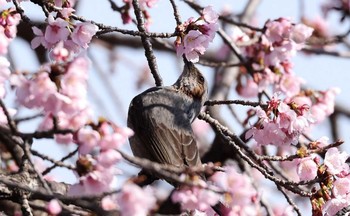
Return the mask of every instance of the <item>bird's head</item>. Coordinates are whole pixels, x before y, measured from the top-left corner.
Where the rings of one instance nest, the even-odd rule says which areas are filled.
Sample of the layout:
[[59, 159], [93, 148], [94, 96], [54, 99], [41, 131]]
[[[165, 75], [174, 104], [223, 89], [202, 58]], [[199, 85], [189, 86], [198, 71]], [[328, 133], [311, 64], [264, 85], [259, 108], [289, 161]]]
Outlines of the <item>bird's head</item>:
[[175, 83], [174, 86], [185, 93], [187, 95], [201, 101], [202, 105], [207, 99], [208, 94], [208, 90], [207, 83], [204, 77], [199, 70], [195, 67], [193, 63], [186, 60], [185, 61], [184, 70], [178, 79]]

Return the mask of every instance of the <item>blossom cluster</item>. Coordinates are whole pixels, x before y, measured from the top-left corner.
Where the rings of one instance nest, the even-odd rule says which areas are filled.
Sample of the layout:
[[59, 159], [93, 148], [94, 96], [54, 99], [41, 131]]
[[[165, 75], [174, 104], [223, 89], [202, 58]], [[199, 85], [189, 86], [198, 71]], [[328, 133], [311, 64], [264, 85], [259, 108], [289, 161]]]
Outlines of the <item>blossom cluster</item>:
[[[184, 186], [172, 193], [172, 201], [176, 203], [180, 203], [183, 210], [193, 210], [191, 211], [197, 210], [201, 212], [205, 212], [209, 215], [213, 213], [212, 207], [210, 206], [213, 206], [219, 201], [220, 197], [220, 195], [210, 190], [206, 189], [202, 187], [196, 186], [194, 187]], [[207, 186], [207, 183], [202, 180], [198, 180], [197, 183], [203, 186]]]
[[251, 138], [255, 140], [258, 145], [266, 145], [271, 144], [277, 146], [284, 146], [292, 144], [296, 144], [301, 133], [305, 132], [313, 121], [313, 119], [308, 111], [309, 107], [306, 105], [302, 105], [300, 106], [292, 102], [288, 104], [278, 99], [275, 95], [268, 103], [267, 109], [257, 108], [256, 112], [259, 119], [256, 125], [249, 130], [246, 134], [246, 138]]
[[7, 54], [7, 49], [10, 42], [16, 37], [17, 31], [17, 26], [19, 23], [21, 17], [20, 16], [13, 8], [9, 8], [11, 9], [3, 10], [0, 14], [0, 55], [4, 55]]
[[255, 215], [260, 211], [258, 205], [259, 201], [259, 197], [258, 193], [254, 187], [253, 187], [251, 179], [245, 174], [238, 173], [234, 167], [230, 166], [225, 167], [225, 172], [217, 172], [212, 176], [210, 177], [210, 181], [215, 185], [216, 185], [225, 192], [221, 199], [223, 203], [228, 209], [226, 209], [227, 213], [226, 215]]
[[240, 95], [248, 97], [252, 97], [265, 90], [272, 85], [274, 92], [282, 92], [288, 97], [294, 96], [296, 94], [300, 91], [300, 87], [303, 82], [304, 81], [293, 73], [291, 59], [296, 53], [298, 51], [302, 49], [307, 39], [312, 35], [313, 29], [303, 24], [294, 24], [288, 19], [284, 18], [280, 18], [273, 21], [268, 21], [265, 25], [265, 31], [259, 38], [259, 40], [251, 45], [243, 47], [243, 51], [247, 57], [252, 66], [253, 71], [253, 75], [246, 73], [241, 74], [238, 78], [237, 90]]
[[156, 201], [155, 195], [153, 190], [150, 186], [143, 188], [140, 187], [135, 184], [131, 183], [126, 183], [121, 189], [121, 191], [117, 194], [105, 197], [102, 200], [102, 207], [106, 210], [113, 210], [118, 209], [122, 216], [137, 215], [147, 215], [156, 205]]
[[[9, 80], [10, 74], [10, 62], [2, 55], [6, 55], [8, 51], [8, 47], [11, 41], [16, 37], [17, 29], [17, 24], [18, 26], [20, 20], [20, 16], [14, 9], [10, 8], [11, 9], [3, 10], [0, 14], [0, 98], [4, 97], [6, 93], [5, 86], [5, 81]], [[0, 119], [4, 119], [1, 116], [4, 116], [2, 111], [1, 110], [0, 115]]]
[[96, 33], [98, 31], [98, 27], [90, 22], [82, 22], [74, 24], [70, 21], [70, 17], [75, 10], [71, 6], [73, 5], [68, 1], [57, 1], [58, 6], [63, 8], [59, 12], [55, 13], [50, 13], [47, 18], [47, 25], [44, 30], [41, 29], [35, 26], [32, 29], [35, 35], [34, 39], [31, 41], [31, 45], [33, 49], [34, 49], [41, 45], [47, 49], [51, 51], [50, 56], [53, 60], [58, 61], [64, 61], [68, 60], [73, 56], [77, 54], [82, 50], [87, 49], [90, 42], [92, 38]]
[[[147, 12], [147, 8], [151, 8], [155, 6], [159, 0], [142, 0], [138, 1], [145, 20], [145, 25], [146, 29], [148, 29], [152, 23], [152, 19], [148, 11]], [[122, 9], [121, 14], [122, 20], [124, 24], [127, 24], [132, 22], [132, 19], [130, 15], [130, 8], [132, 8], [132, 0], [124, 0], [122, 1], [126, 4], [120, 9]]]
[[313, 123], [319, 123], [323, 121], [323, 120], [334, 112], [335, 100], [336, 95], [340, 93], [340, 89], [338, 88], [331, 88], [329, 89], [324, 91], [308, 90], [304, 90], [299, 92], [299, 94], [289, 99], [289, 101], [294, 101], [297, 105], [302, 106], [302, 105], [311, 107], [310, 108], [310, 112], [315, 122]]
[[[182, 209], [202, 212], [208, 215], [216, 215], [211, 206], [215, 206], [220, 200], [222, 204], [220, 211], [225, 215], [254, 215], [260, 211], [258, 206], [259, 198], [256, 190], [255, 190], [249, 177], [243, 174], [237, 172], [233, 166], [225, 166], [225, 172], [217, 172], [209, 178], [209, 183], [199, 180], [198, 184], [202, 186], [191, 187], [184, 186], [173, 193], [172, 198], [173, 201], [181, 204]], [[209, 185], [217, 187], [218, 190], [224, 193], [218, 193], [206, 188]]]
[[79, 153], [79, 157], [77, 161], [77, 170], [79, 177], [79, 182], [71, 187], [69, 192], [71, 195], [86, 194], [84, 195], [100, 194], [104, 192], [107, 192], [113, 189], [113, 179], [120, 171], [115, 166], [116, 163], [122, 159], [121, 155], [117, 150], [125, 143], [127, 138], [133, 134], [131, 130], [127, 128], [118, 127], [112, 123], [102, 120], [96, 125], [90, 124], [90, 127], [81, 128], [76, 134], [74, 142], [79, 145], [78, 151]]
[[[17, 101], [23, 106], [31, 109], [35, 108], [43, 111], [44, 119], [39, 128], [41, 130], [52, 130], [54, 127], [68, 129], [77, 130], [87, 123], [91, 117], [92, 114], [87, 101], [87, 84], [89, 60], [85, 57], [77, 57], [72, 61], [63, 65], [59, 64], [47, 64], [42, 66], [39, 71], [30, 75], [18, 74], [13, 73], [11, 76], [11, 81], [16, 90]], [[69, 143], [73, 141], [73, 136], [70, 132], [69, 134], [61, 134], [55, 135], [56, 141], [63, 143]]]
[[176, 51], [178, 56], [185, 55], [186, 59], [193, 62], [199, 62], [199, 56], [204, 54], [209, 45], [209, 43], [213, 41], [216, 32], [218, 28], [218, 15], [211, 6], [209, 6], [203, 9], [202, 16], [196, 19], [192, 17], [182, 24], [177, 27], [177, 32], [181, 35], [177, 37], [175, 43]]
[[[320, 163], [321, 158], [317, 155], [313, 154], [298, 160], [297, 173], [300, 179], [306, 181], [315, 179], [317, 176], [321, 179], [323, 187], [318, 188], [320, 193], [316, 193], [312, 200], [313, 204], [313, 209], [320, 212], [323, 211], [323, 215], [334, 215], [343, 208], [350, 205], [350, 188], [349, 190], [350, 180], [349, 165], [345, 162], [350, 156], [345, 152], [340, 152], [337, 148], [333, 147], [327, 150], [324, 159], [323, 164]], [[316, 143], [318, 148], [328, 144], [323, 140]]]

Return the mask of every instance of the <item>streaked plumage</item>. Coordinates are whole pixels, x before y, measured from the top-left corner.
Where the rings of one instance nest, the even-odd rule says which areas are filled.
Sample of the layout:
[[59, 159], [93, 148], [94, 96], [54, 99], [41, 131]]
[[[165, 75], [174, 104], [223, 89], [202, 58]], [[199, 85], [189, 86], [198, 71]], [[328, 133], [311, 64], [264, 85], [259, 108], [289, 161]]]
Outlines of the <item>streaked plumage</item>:
[[157, 162], [165, 164], [170, 164], [178, 167], [185, 166], [196, 166], [201, 164], [198, 149], [191, 125], [191, 124], [198, 115], [203, 104], [207, 98], [207, 85], [202, 75], [199, 71], [192, 63], [186, 62], [183, 72], [179, 78], [172, 86], [160, 87], [153, 87], [136, 96], [132, 101], [129, 108], [128, 117], [128, 125], [136, 134], [130, 138], [131, 148], [135, 156], [148, 159]]

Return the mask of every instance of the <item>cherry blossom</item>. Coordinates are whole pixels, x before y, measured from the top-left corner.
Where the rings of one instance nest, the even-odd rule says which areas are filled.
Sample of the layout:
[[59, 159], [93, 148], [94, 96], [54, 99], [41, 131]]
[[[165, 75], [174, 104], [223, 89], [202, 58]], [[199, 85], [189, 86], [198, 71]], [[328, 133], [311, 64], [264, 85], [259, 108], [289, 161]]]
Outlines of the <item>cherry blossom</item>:
[[64, 45], [63, 41], [60, 41], [52, 50], [50, 53], [50, 58], [54, 60], [59, 62], [63, 62], [68, 60], [70, 54], [68, 49], [65, 48]]
[[118, 149], [126, 142], [127, 138], [133, 135], [133, 133], [130, 129], [126, 128], [122, 128], [124, 129], [120, 129], [121, 132], [110, 133], [110, 132], [104, 134], [99, 143], [100, 148], [103, 150], [114, 149]]
[[314, 161], [312, 157], [308, 157], [300, 159], [299, 163], [297, 167], [297, 172], [301, 181], [306, 181], [315, 179], [315, 178], [317, 175], [318, 166]]
[[346, 152], [341, 152], [336, 148], [335, 147], [328, 149], [328, 150], [325, 155], [324, 163], [327, 167], [327, 171], [334, 175], [337, 175], [343, 172], [348, 173], [349, 171], [349, 166], [346, 162], [346, 161], [349, 156]]
[[12, 39], [16, 36], [17, 32], [17, 27], [16, 27], [19, 23], [21, 19], [20, 14], [16, 13], [14, 9], [10, 8], [10, 9], [2, 11], [1, 13], [0, 20], [0, 24], [3, 30], [3, 31], [7, 38]]
[[239, 173], [232, 167], [226, 167], [226, 172], [217, 172], [209, 179], [217, 186], [227, 192], [224, 196], [224, 204], [231, 209], [231, 214], [236, 215], [240, 215], [250, 211], [253, 209], [253, 211], [257, 212], [257, 209], [255, 209], [255, 204], [252, 200], [257, 200], [257, 191], [253, 188], [252, 183], [248, 176]]
[[18, 101], [23, 105], [29, 108], [38, 107], [42, 107], [48, 99], [50, 95], [56, 92], [57, 92], [57, 88], [55, 84], [50, 80], [48, 72], [41, 72], [37, 74], [30, 80], [26, 80], [17, 88], [17, 92], [16, 93]]
[[316, 123], [322, 122], [325, 118], [334, 112], [335, 98], [336, 95], [340, 93], [340, 89], [336, 88], [332, 88], [325, 91], [320, 91], [312, 95], [316, 98], [317, 102], [313, 104], [310, 110], [312, 114], [315, 119]]
[[57, 199], [55, 199], [51, 200], [47, 205], [46, 208], [49, 214], [54, 215], [58, 215], [62, 210], [62, 208], [59, 203]]
[[120, 153], [113, 149], [107, 149], [109, 150], [102, 151], [97, 157], [97, 161], [99, 165], [106, 167], [110, 167], [114, 165], [119, 161], [123, 158], [122, 157]]
[[212, 42], [215, 36], [215, 32], [217, 31], [218, 27], [217, 21], [218, 17], [217, 13], [213, 10], [211, 6], [209, 6], [203, 9], [202, 18], [195, 20], [193, 18], [189, 18], [185, 23], [177, 27], [178, 31], [182, 32], [182, 36], [177, 38], [175, 42], [176, 51], [178, 56], [180, 56], [184, 54], [189, 61], [195, 62], [199, 61], [199, 56], [204, 54], [204, 53], [208, 47], [210, 42]]
[[184, 44], [177, 47], [177, 55], [180, 56], [184, 54], [188, 60], [192, 60], [196, 63], [199, 59], [199, 55], [203, 55], [205, 51], [208, 46], [208, 44], [207, 37], [198, 31], [192, 30], [184, 37]]
[[282, 146], [288, 144], [296, 144], [298, 141], [299, 135], [309, 128], [310, 124], [313, 123], [313, 119], [311, 115], [306, 111], [307, 107], [303, 106], [299, 106], [292, 103], [287, 104], [279, 100], [275, 97], [268, 102], [268, 108], [265, 110], [258, 108], [256, 110], [260, 119], [256, 126], [250, 129], [246, 134], [246, 138], [253, 138], [259, 145], [263, 145], [272, 144], [278, 146]]
[[[251, 78], [247, 80], [253, 80], [259, 87], [259, 92], [266, 91], [272, 84], [274, 93], [281, 92], [287, 96], [287, 99], [296, 95], [299, 93], [301, 84], [303, 84], [303, 80], [292, 72], [293, 66], [291, 62], [292, 57], [300, 50], [304, 47], [306, 40], [312, 36], [313, 29], [303, 24], [293, 24], [288, 18], [280, 18], [272, 21], [268, 21], [265, 25], [266, 31], [260, 36], [260, 40], [242, 48], [243, 53], [245, 53], [251, 62], [255, 72]], [[237, 34], [242, 35], [242, 33], [237, 32]], [[247, 84], [252, 81], [246, 81]], [[239, 87], [238, 90], [242, 90]]]
[[311, 36], [314, 30], [311, 28], [303, 24], [297, 24], [293, 26], [291, 34], [291, 38], [294, 42], [299, 43], [297, 44], [303, 43]]
[[350, 195], [348, 195], [344, 198], [342, 197], [338, 198], [334, 198], [329, 200], [323, 205], [322, 209], [324, 213], [325, 216], [332, 216], [336, 215], [339, 211], [345, 207], [349, 206], [350, 204]]
[[202, 14], [204, 15], [202, 15], [204, 19], [207, 23], [215, 24], [218, 21], [219, 15], [214, 11], [212, 6], [208, 6], [204, 8]]
[[70, 33], [67, 27], [68, 27], [69, 24], [64, 20], [60, 18], [55, 19], [52, 15], [49, 15], [48, 20], [48, 24], [49, 24], [46, 28], [45, 32], [44, 37], [46, 41], [53, 44], [58, 42], [61, 41], [65, 41], [68, 37], [70, 34]]
[[93, 36], [97, 32], [98, 28], [96, 25], [86, 22], [88, 23], [80, 23], [76, 25], [73, 32], [71, 36], [73, 41], [73, 42], [77, 44], [85, 49], [88, 48], [88, 44], [89, 44]]
[[136, 185], [131, 183], [127, 183], [121, 188], [121, 192], [119, 192], [116, 196], [116, 202], [118, 203], [120, 212], [122, 216], [129, 216], [146, 215], [155, 207], [156, 201], [155, 197], [154, 196], [152, 188], [149, 187], [145, 188], [140, 188], [140, 187]]
[[80, 145], [79, 146], [79, 153], [82, 154], [87, 154], [91, 152], [94, 147], [97, 147], [97, 145], [101, 138], [99, 133], [97, 131], [89, 129], [83, 128], [79, 130], [77, 136], [77, 141]]
[[113, 187], [112, 182], [115, 174], [119, 173], [118, 172], [115, 168], [108, 168], [110, 169], [95, 170], [87, 174], [80, 177], [79, 179], [79, 183], [72, 185], [69, 189], [68, 194], [73, 196], [80, 195], [86, 195], [101, 194], [101, 193], [110, 191]]
[[184, 210], [194, 210], [196, 209], [203, 212], [207, 211], [214, 205], [219, 201], [220, 196], [214, 192], [206, 189], [204, 189], [197, 187], [184, 187], [177, 190], [172, 194], [172, 199], [174, 202], [181, 203], [181, 208]]
[[35, 26], [32, 27], [33, 32], [35, 35], [35, 36], [31, 42], [31, 47], [34, 49], [41, 45], [46, 48], [47, 48], [51, 47], [50, 43], [46, 41], [44, 34], [44, 32], [40, 29]]
[[343, 198], [347, 196], [350, 192], [350, 181], [349, 176], [347, 176], [343, 178], [339, 178], [333, 183], [333, 187], [332, 191], [334, 196], [337, 197], [343, 197]]
[[7, 50], [9, 44], [16, 35], [17, 33], [17, 26], [19, 23], [21, 18], [19, 14], [13, 8], [9, 8], [11, 9], [3, 10], [0, 14], [0, 54], [2, 55], [7, 54], [8, 50], [8, 48]]
[[[142, 10], [145, 10], [147, 6], [149, 8], [153, 7], [157, 4], [159, 0], [140, 0], [139, 3]], [[133, 0], [123, 0], [123, 2], [128, 3], [130, 3], [131, 5], [132, 1]]]

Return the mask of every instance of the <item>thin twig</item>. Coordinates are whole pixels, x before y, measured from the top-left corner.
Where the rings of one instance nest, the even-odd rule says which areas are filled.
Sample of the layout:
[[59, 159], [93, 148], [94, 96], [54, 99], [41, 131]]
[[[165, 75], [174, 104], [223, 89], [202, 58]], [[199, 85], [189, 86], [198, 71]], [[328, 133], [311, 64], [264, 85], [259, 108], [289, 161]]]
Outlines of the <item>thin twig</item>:
[[237, 63], [223, 62], [211, 62], [203, 60], [199, 60], [198, 64], [200, 64], [204, 66], [213, 67], [238, 67], [243, 66], [245, 65], [241, 63]]
[[[156, 86], [161, 86], [163, 82], [161, 77], [158, 71], [158, 67], [156, 62], [156, 58], [153, 53], [152, 45], [150, 41], [150, 38], [143, 36], [141, 36], [141, 40], [145, 50], [145, 55], [147, 59], [151, 72], [155, 81]], [[133, 0], [132, 3], [133, 3], [134, 11], [135, 15], [137, 19], [137, 26], [140, 32], [146, 32], [146, 30], [144, 24], [144, 18], [143, 18], [138, 0]]]
[[[66, 160], [70, 158], [76, 154], [78, 152], [78, 148], [75, 149], [75, 150], [71, 152], [60, 160], [59, 162], [62, 163]], [[53, 165], [42, 172], [42, 175], [45, 175], [50, 172], [50, 171], [60, 165], [57, 164], [59, 163], [54, 163], [54, 165]]]
[[215, 100], [207, 100], [204, 105], [208, 106], [221, 105], [238, 104], [236, 105], [250, 106], [255, 107], [259, 106], [264, 108], [268, 105], [257, 102], [255, 102], [240, 100], [219, 100], [221, 101]]
[[181, 25], [181, 18], [176, 4], [174, 0], [170, 0], [171, 5], [172, 5], [174, 17], [176, 21], [177, 26], [178, 25]]
[[135, 157], [130, 156], [121, 151], [118, 151], [122, 156], [125, 160], [131, 163], [147, 170], [155, 172], [165, 179], [173, 181], [177, 183], [178, 183], [190, 186], [198, 187], [210, 190], [217, 193], [225, 193], [222, 190], [212, 185], [206, 184], [208, 185], [204, 185], [190, 179], [185, 178], [181, 178], [179, 174], [184, 173], [188, 170], [198, 169], [203, 170], [205, 171], [205, 167], [201, 167], [195, 168], [194, 167], [188, 168], [184, 167], [184, 168], [177, 167], [169, 165], [162, 164], [151, 161], [147, 159]]
[[15, 123], [11, 117], [7, 108], [2, 99], [0, 97], [0, 106], [2, 109], [5, 115], [10, 129], [12, 134], [15, 134], [17, 131], [17, 127]]
[[[291, 182], [282, 180], [274, 176], [273, 172], [262, 163], [257, 164], [250, 158], [245, 154], [241, 151], [240, 145], [241, 147], [245, 146], [244, 142], [237, 136], [230, 132], [216, 120], [210, 117], [208, 114], [204, 113], [200, 113], [199, 118], [204, 120], [214, 127], [215, 130], [222, 135], [222, 139], [223, 138], [231, 145], [232, 145], [241, 158], [246, 161], [249, 165], [255, 168], [261, 172], [265, 177], [266, 178], [280, 185], [293, 192], [302, 196], [309, 197], [311, 196], [311, 192], [308, 192], [304, 191], [297, 187], [299, 184], [299, 182]], [[259, 160], [258, 156], [254, 153], [250, 151], [250, 154], [254, 156], [254, 159], [258, 162], [260, 161]], [[229, 136], [227, 135], [230, 134]], [[238, 143], [240, 144], [235, 144]]]
[[[33, 149], [29, 150], [31, 151], [33, 155], [37, 156], [45, 160], [49, 161], [54, 164], [52, 167], [54, 166], [54, 169], [56, 167], [64, 167], [71, 170], [75, 170], [75, 167], [71, 165], [67, 164], [62, 163], [64, 162], [58, 161], [57, 161], [51, 158], [46, 155], [44, 155], [40, 153]], [[42, 171], [42, 174], [43, 176], [47, 174], [49, 172], [44, 173], [45, 171], [49, 169], [48, 167], [43, 173]], [[52, 168], [49, 170], [53, 169], [53, 168], [49, 167]]]
[[277, 187], [280, 192], [281, 190], [281, 192], [286, 199], [288, 203], [292, 206], [294, 210], [297, 214], [298, 216], [302, 216], [302, 215], [299, 208], [298, 207], [294, 202], [289, 196], [283, 189], [280, 185], [276, 184]]

